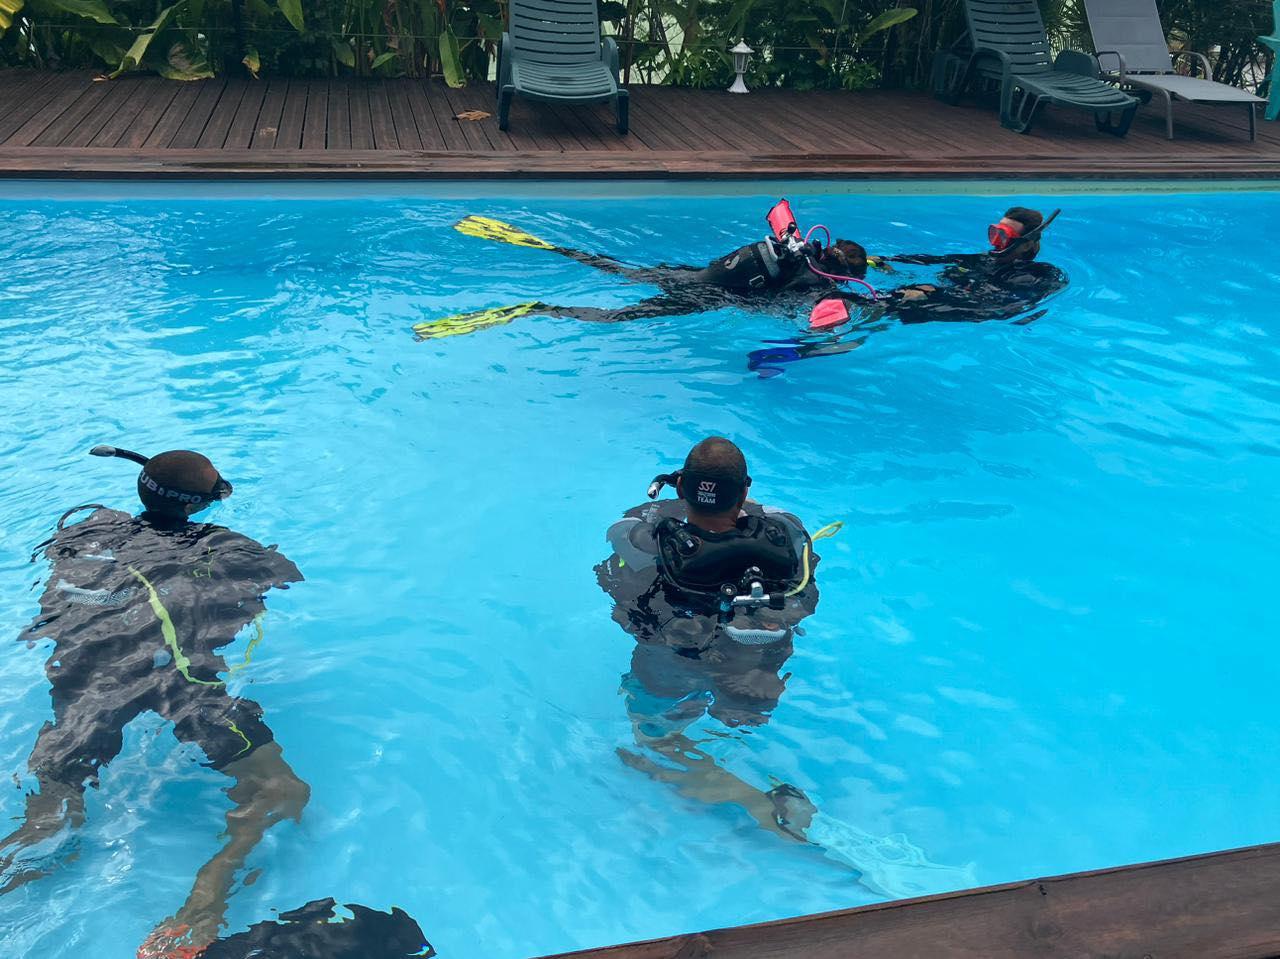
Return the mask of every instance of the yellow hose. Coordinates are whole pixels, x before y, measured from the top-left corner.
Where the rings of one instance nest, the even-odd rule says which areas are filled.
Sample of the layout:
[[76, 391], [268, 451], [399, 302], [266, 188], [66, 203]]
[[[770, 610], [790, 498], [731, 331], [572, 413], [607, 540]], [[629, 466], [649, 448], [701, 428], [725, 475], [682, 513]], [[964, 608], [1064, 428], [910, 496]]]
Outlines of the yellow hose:
[[835, 521], [824, 526], [811, 536], [805, 546], [802, 553], [802, 577], [800, 583], [784, 595], [788, 598], [798, 594], [804, 590], [808, 584], [811, 576], [810, 562], [812, 542], [834, 536], [843, 528], [843, 521]]

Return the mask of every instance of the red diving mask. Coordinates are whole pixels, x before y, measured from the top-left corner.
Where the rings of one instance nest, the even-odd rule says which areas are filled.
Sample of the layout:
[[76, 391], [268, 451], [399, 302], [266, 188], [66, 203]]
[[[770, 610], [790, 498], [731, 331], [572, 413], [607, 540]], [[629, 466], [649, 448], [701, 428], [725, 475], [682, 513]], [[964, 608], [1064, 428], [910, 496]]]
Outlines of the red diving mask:
[[1003, 223], [998, 223], [988, 226], [988, 240], [996, 252], [1004, 252], [1022, 235], [1015, 228]]

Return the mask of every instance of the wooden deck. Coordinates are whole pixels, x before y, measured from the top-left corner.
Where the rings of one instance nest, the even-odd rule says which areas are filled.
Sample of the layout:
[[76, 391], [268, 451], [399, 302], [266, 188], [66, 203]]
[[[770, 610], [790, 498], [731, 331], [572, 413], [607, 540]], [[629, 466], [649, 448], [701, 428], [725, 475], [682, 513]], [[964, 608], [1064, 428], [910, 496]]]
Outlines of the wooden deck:
[[939, 959], [1275, 959], [1280, 956], [1280, 843], [1220, 853], [1011, 884], [925, 898], [567, 954], [544, 959]]
[[1244, 110], [1179, 105], [1178, 140], [1166, 141], [1159, 111], [1144, 107], [1125, 141], [1097, 133], [1082, 111], [1050, 110], [1032, 135], [1020, 136], [1002, 129], [991, 106], [948, 107], [921, 93], [756, 91], [746, 96], [658, 87], [632, 87], [632, 135], [617, 136], [606, 106], [579, 110], [516, 101], [510, 132], [498, 131], [495, 119], [463, 121], [455, 115], [472, 110], [493, 111], [493, 87], [487, 83], [453, 91], [437, 81], [284, 80], [215, 80], [187, 83], [137, 76], [97, 82], [88, 72], [40, 73], [0, 71], [0, 177], [384, 178], [633, 177], [747, 178], [821, 176], [892, 178], [1280, 178], [1280, 123], [1259, 122], [1258, 142], [1248, 141]]

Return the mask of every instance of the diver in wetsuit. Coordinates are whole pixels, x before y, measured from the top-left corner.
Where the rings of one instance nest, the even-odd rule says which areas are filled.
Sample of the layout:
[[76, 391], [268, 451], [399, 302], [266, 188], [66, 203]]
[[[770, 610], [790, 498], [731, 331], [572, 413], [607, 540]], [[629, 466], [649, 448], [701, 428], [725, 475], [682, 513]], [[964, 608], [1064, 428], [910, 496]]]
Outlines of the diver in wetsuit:
[[685, 731], [705, 714], [731, 730], [767, 724], [790, 675], [779, 675], [792, 652], [800, 621], [815, 611], [819, 593], [813, 575], [818, 562], [812, 543], [839, 530], [836, 522], [810, 536], [796, 517], [746, 500], [751, 481], [741, 451], [729, 440], [715, 437], [695, 445], [678, 473], [656, 477], [648, 491], [652, 500], [666, 484], [674, 485], [681, 499], [646, 503], [630, 510], [607, 533], [614, 554], [595, 568], [599, 583], [614, 601], [613, 617], [636, 641], [630, 669], [621, 682], [637, 748], [617, 750], [624, 763], [702, 803], [740, 805], [764, 829], [807, 846], [855, 871], [860, 883], [884, 898], [902, 898], [975, 885], [971, 868], [935, 864], [903, 834], [877, 835], [818, 809], [800, 789], [785, 782], [764, 791], [724, 768]]
[[867, 313], [846, 332], [834, 337], [755, 351], [749, 356], [749, 369], [776, 373], [778, 365], [796, 360], [845, 353], [862, 346], [867, 334], [884, 328], [891, 319], [907, 325], [929, 322], [983, 322], [991, 320], [1011, 320], [1022, 326], [1044, 314], [1033, 310], [1068, 284], [1064, 271], [1049, 263], [1038, 261], [1042, 234], [1057, 216], [1057, 210], [1046, 220], [1039, 211], [1015, 206], [987, 230], [991, 248], [988, 252], [944, 255], [914, 254], [883, 257], [885, 263], [943, 266], [935, 282], [911, 284], [883, 293], [871, 303], [857, 293], [842, 292], [826, 296], [814, 307], [810, 321], [812, 330], [833, 329], [855, 319], [849, 305], [866, 307]]
[[819, 560], [799, 519], [746, 500], [751, 482], [741, 450], [726, 438], [712, 437], [695, 446], [678, 473], [657, 477], [650, 488], [651, 500], [664, 485], [673, 485], [681, 499], [646, 503], [633, 508], [607, 532], [614, 553], [595, 568], [599, 583], [614, 601], [613, 619], [637, 641], [630, 669], [621, 682], [637, 745], [662, 757], [663, 764], [628, 750], [618, 751], [623, 761], [659, 780], [674, 783], [682, 793], [709, 803], [733, 802], [744, 807], [762, 827], [786, 837], [806, 841], [784, 810], [801, 794], [788, 785], [761, 791], [721, 767], [683, 731], [704, 713], [731, 728], [766, 724], [786, 685], [779, 673], [793, 651], [793, 628], [816, 609], [819, 591], [812, 575]]
[[139, 948], [139, 957], [193, 955], [216, 937], [234, 876], [272, 823], [299, 818], [310, 791], [287, 764], [257, 703], [227, 693], [227, 665], [218, 651], [252, 624], [260, 636], [265, 592], [304, 579], [295, 564], [275, 549], [221, 526], [190, 522], [188, 517], [230, 494], [232, 488], [202, 454], [175, 450], [149, 458], [110, 446], [94, 448], [94, 455], [123, 457], [143, 464], [136, 485], [145, 510], [137, 516], [98, 505], [78, 507], [62, 515], [54, 536], [41, 548], [52, 566], [34, 623], [20, 637], [30, 645], [45, 638], [54, 643], [47, 665], [54, 719], [41, 728], [28, 762], [40, 789], [27, 795], [25, 822], [0, 842], [0, 893], [47, 873], [48, 865], [33, 847], [84, 823], [86, 784], [97, 786], [100, 771], [121, 752], [123, 726], [149, 710], [173, 722], [177, 739], [201, 746], [211, 766], [234, 781], [226, 793], [235, 805], [227, 814], [226, 844], [199, 872], [185, 904]]
[[837, 288], [831, 276], [862, 278], [868, 269], [867, 253], [858, 243], [838, 239], [828, 245], [799, 241], [789, 205], [784, 200], [769, 215], [774, 234], [720, 257], [703, 267], [661, 264], [653, 267], [633, 267], [610, 257], [557, 246], [500, 221], [472, 215], [454, 226], [467, 235], [553, 252], [631, 282], [658, 286], [663, 292], [622, 308], [610, 309], [529, 302], [459, 315], [414, 325], [418, 339], [432, 339], [472, 332], [530, 315], [568, 317], [590, 322], [610, 323], [707, 312], [727, 306], [745, 306], [787, 298], [800, 299]]

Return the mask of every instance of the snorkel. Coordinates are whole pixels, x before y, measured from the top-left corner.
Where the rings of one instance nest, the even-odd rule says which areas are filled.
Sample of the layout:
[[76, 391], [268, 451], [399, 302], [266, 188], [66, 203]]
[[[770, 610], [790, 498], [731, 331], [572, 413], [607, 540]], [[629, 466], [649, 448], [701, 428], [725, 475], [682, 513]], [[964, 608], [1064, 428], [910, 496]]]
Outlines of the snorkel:
[[1002, 221], [988, 226], [988, 240], [992, 247], [991, 255], [1004, 257], [1016, 252], [1032, 242], [1038, 241], [1043, 233], [1061, 213], [1061, 208], [1055, 210], [1035, 228], [1020, 234], [1014, 234], [1011, 228]]
[[[142, 468], [137, 480], [138, 492], [146, 510], [183, 518], [231, 495], [233, 488], [204, 456], [190, 451], [170, 451], [150, 458], [133, 451], [108, 445], [100, 445], [90, 449], [90, 455], [108, 458], [122, 458], [139, 464]], [[195, 489], [167, 478], [163, 474], [192, 465], [213, 470], [215, 478], [210, 489]], [[160, 473], [161, 479], [156, 479], [153, 473]]]
[[[815, 225], [802, 236], [788, 201], [784, 197], [766, 214], [766, 221], [772, 231], [774, 239], [792, 253], [804, 257], [808, 269], [816, 275], [835, 283], [854, 283], [863, 287], [873, 299], [879, 299], [880, 295], [874, 287], [863, 279], [851, 276], [829, 273], [819, 268], [814, 261], [823, 257], [823, 250], [832, 248], [831, 232], [825, 225]], [[826, 237], [826, 247], [812, 237], [820, 229]]]

